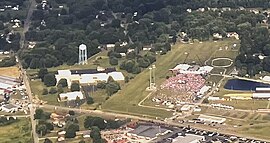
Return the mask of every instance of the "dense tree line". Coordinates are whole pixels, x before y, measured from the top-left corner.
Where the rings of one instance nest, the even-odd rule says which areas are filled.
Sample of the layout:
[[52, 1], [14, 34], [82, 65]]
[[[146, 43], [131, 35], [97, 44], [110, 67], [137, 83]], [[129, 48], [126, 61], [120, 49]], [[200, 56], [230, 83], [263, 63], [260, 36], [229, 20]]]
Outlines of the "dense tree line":
[[0, 1], [0, 5], [1, 7], [10, 5], [13, 6], [20, 5], [21, 7], [26, 0], [3, 0], [5, 1]]
[[270, 38], [269, 36], [270, 34], [268, 29], [264, 27], [252, 27], [250, 23], [245, 23], [247, 24], [243, 25], [242, 26], [241, 45], [240, 49], [240, 53], [237, 57], [235, 63], [236, 67], [240, 70], [239, 75], [244, 76], [248, 74], [250, 76], [254, 76], [254, 75], [259, 73], [264, 70], [265, 71], [270, 72], [270, 56], [269, 58], [270, 52]]
[[[25, 10], [26, 10], [26, 0], [3, 0], [5, 1], [0, 1], [0, 9], [4, 9], [4, 11], [0, 12], [0, 50], [3, 51], [11, 51], [9, 50], [15, 51], [19, 50], [20, 46], [20, 37], [21, 39], [20, 33], [19, 33], [15, 31], [11, 28], [13, 24], [11, 21], [12, 20], [17, 19], [21, 20], [21, 26], [23, 26], [24, 20], [26, 17], [26, 12], [21, 12]], [[19, 5], [19, 10], [17, 11], [11, 10], [11, 8], [16, 7]], [[5, 7], [7, 6], [12, 6], [10, 7]]]
[[[175, 42], [179, 31], [185, 31], [191, 39], [208, 40], [213, 34], [217, 32], [223, 35], [227, 32], [236, 31], [238, 26], [248, 21], [253, 26], [261, 22], [265, 16], [261, 14], [254, 14], [250, 12], [232, 10], [223, 12], [219, 9], [216, 11], [208, 11], [206, 7], [215, 7], [220, 8], [227, 7], [238, 8], [239, 6], [248, 7], [261, 7], [265, 8], [269, 7], [269, 0], [236, 0], [219, 1], [213, 0], [165, 0], [95, 0], [48, 0], [48, 8], [42, 8], [39, 4], [33, 14], [32, 19], [32, 24], [30, 29], [26, 34], [26, 40], [31, 41], [39, 41], [35, 48], [23, 51], [20, 56], [23, 61], [24, 68], [36, 68], [53, 67], [66, 63], [69, 65], [75, 64], [78, 60], [78, 45], [82, 43], [86, 44], [88, 48], [88, 57], [89, 57], [99, 52], [98, 46], [102, 44], [109, 44], [120, 43], [125, 41], [130, 43], [126, 47], [131, 47], [139, 51], [142, 46], [133, 46], [133, 43], [145, 45]], [[131, 73], [139, 73], [141, 68], [147, 67], [149, 60], [144, 57], [135, 59], [129, 59], [128, 64], [136, 63]], [[110, 64], [115, 65], [119, 65], [117, 58], [119, 55], [115, 54], [110, 59]], [[187, 13], [187, 9], [195, 10], [199, 8], [205, 8], [206, 12], [197, 12]], [[114, 52], [118, 53], [121, 48], [117, 47]], [[161, 54], [165, 54], [167, 50], [163, 49]], [[173, 36], [173, 38], [168, 37]]]
[[95, 126], [96, 127], [97, 127], [102, 130], [107, 129], [116, 129], [123, 125], [126, 122], [124, 121], [119, 121], [121, 120], [116, 121], [112, 120], [106, 120], [100, 117], [87, 116], [84, 121], [84, 127], [87, 129], [89, 129]]

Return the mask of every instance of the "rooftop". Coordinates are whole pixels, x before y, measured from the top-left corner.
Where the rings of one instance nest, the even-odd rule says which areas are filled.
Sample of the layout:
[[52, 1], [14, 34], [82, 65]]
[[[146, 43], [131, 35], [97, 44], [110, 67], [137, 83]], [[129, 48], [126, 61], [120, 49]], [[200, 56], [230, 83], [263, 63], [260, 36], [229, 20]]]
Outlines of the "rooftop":
[[153, 126], [141, 125], [139, 126], [134, 130], [128, 133], [137, 134], [135, 135], [146, 137], [153, 138], [157, 136], [159, 134], [165, 133], [167, 130], [168, 132], [168, 130], [162, 127], [158, 126]]
[[174, 141], [171, 143], [190, 143], [195, 141], [204, 140], [204, 137], [202, 136], [190, 134], [186, 134], [185, 136], [179, 136], [172, 140]]
[[90, 69], [76, 70], [71, 70], [71, 74], [90, 74], [103, 73], [107, 73], [114, 72], [117, 70], [114, 68], [108, 68], [104, 69], [103, 71], [101, 71], [97, 69]]

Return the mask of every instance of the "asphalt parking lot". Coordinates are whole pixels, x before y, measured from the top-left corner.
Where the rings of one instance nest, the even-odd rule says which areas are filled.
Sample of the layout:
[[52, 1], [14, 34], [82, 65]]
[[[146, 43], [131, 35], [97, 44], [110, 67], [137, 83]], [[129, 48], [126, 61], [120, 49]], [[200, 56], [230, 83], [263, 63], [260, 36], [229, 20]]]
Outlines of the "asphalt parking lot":
[[173, 132], [164, 136], [160, 137], [152, 142], [157, 143], [172, 143], [175, 138], [179, 136], [185, 136], [185, 134], [192, 134], [202, 136], [204, 136], [205, 140], [200, 143], [212, 143], [216, 142], [225, 143], [267, 143], [267, 142], [251, 139], [238, 137], [229, 135], [221, 134], [217, 132], [213, 132], [196, 129], [187, 127], [181, 127], [177, 128], [174, 128]]

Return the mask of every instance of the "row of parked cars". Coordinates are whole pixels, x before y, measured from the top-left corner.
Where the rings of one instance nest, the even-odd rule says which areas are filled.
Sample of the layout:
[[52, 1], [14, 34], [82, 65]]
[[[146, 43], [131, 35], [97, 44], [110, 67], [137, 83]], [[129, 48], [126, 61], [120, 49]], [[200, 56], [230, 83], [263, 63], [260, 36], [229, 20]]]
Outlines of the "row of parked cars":
[[182, 127], [178, 129], [180, 130], [176, 132], [175, 132], [169, 137], [165, 138], [157, 143], [172, 143], [174, 138], [178, 137], [179, 135], [184, 136], [187, 134], [192, 134], [204, 137], [204, 140], [199, 143], [267, 143], [267, 142], [251, 139], [239, 137], [223, 134], [216, 132], [207, 131], [193, 128], [187, 127]]

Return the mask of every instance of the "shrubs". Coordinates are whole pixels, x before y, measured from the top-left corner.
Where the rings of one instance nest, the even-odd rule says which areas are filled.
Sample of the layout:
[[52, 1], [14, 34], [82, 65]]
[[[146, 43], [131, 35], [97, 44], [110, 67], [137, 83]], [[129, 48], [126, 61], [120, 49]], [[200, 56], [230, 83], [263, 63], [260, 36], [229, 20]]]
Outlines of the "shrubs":
[[97, 83], [97, 88], [101, 89], [105, 89], [106, 87], [106, 83], [104, 82], [101, 82]]
[[80, 87], [79, 83], [73, 82], [71, 85], [71, 90], [72, 92], [76, 91], [80, 91]]
[[71, 115], [75, 115], [75, 112], [73, 110], [69, 110], [68, 114]]

